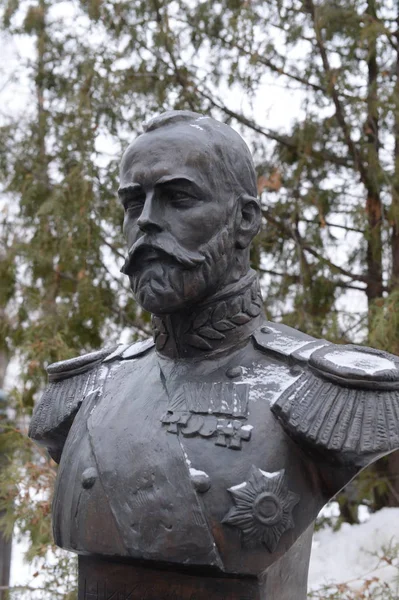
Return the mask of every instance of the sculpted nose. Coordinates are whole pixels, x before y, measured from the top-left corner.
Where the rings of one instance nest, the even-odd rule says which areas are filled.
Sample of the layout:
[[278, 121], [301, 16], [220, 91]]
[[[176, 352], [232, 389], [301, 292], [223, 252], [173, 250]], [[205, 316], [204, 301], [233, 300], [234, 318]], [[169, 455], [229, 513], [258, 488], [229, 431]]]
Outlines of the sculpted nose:
[[140, 230], [145, 233], [158, 233], [163, 230], [160, 221], [159, 216], [157, 212], [156, 206], [154, 206], [153, 198], [149, 197], [145, 202], [140, 216], [137, 221], [137, 224]]

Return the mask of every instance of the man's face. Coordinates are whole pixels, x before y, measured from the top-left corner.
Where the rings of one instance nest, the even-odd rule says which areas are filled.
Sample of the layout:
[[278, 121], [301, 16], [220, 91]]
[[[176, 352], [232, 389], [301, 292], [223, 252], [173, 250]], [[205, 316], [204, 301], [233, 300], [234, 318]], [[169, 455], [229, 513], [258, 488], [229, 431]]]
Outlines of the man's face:
[[122, 159], [119, 195], [125, 211], [123, 230], [128, 246], [128, 258], [125, 266], [135, 298], [145, 309], [155, 314], [171, 313], [194, 304], [214, 292], [223, 284], [234, 261], [234, 218], [232, 214], [232, 203], [225, 186], [215, 185], [211, 172], [212, 167], [209, 151], [187, 127], [177, 126], [159, 129], [139, 137], [129, 148]]

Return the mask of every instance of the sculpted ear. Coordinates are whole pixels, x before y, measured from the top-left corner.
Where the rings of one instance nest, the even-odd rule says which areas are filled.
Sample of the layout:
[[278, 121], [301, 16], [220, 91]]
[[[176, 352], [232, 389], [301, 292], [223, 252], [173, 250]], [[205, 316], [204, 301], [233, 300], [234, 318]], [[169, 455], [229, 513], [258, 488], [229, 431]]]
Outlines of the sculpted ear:
[[248, 195], [244, 195], [239, 200], [239, 205], [236, 218], [236, 246], [241, 249], [247, 248], [259, 230], [261, 222], [261, 211], [257, 199]]

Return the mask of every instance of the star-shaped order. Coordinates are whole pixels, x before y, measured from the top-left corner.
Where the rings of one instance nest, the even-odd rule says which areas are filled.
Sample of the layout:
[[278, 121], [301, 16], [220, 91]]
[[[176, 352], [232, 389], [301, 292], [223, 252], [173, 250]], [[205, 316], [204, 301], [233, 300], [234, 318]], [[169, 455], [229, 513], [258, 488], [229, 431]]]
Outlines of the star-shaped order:
[[233, 498], [235, 505], [223, 519], [223, 523], [239, 528], [241, 532], [243, 545], [250, 547], [256, 547], [263, 544], [270, 553], [274, 552], [283, 533], [287, 530], [294, 527], [294, 522], [292, 516], [292, 510], [301, 498], [293, 492], [289, 491], [285, 482], [285, 469], [271, 473], [263, 471], [253, 465], [248, 480], [228, 489]]

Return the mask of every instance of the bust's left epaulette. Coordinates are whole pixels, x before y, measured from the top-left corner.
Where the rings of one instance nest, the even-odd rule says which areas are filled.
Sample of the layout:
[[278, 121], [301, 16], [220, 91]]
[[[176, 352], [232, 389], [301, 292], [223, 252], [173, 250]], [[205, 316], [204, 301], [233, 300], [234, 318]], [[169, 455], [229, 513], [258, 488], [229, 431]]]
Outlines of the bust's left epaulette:
[[311, 352], [308, 357], [306, 367], [298, 380], [281, 395], [271, 409], [292, 436], [336, 458], [341, 462], [361, 466], [399, 447], [399, 358], [386, 352], [360, 346], [328, 344]]
[[323, 339], [317, 339], [311, 336], [284, 324], [267, 322], [267, 324], [262, 326], [254, 332], [253, 337], [255, 346], [262, 351], [291, 363], [306, 363], [314, 351], [331, 343]]

